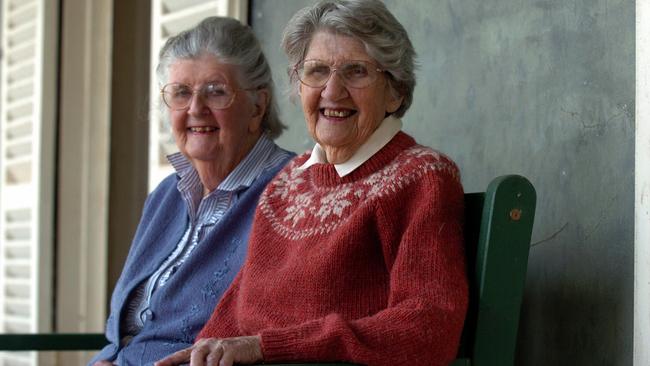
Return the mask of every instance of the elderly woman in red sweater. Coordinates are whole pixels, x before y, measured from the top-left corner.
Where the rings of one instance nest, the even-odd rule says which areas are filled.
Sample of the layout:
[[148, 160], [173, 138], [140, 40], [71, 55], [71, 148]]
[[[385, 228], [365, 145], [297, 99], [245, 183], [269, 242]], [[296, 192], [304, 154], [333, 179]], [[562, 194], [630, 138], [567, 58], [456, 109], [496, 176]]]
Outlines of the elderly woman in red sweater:
[[445, 155], [418, 144], [402, 130], [400, 119], [411, 105], [415, 83], [413, 47], [404, 28], [380, 1], [372, 0], [325, 1], [298, 11], [284, 31], [283, 46], [291, 64], [290, 75], [302, 104], [308, 130], [317, 143], [312, 151], [296, 158], [269, 183], [258, 204], [246, 262], [199, 335], [194, 347], [172, 354], [157, 365], [170, 365], [191, 361], [191, 365], [230, 365], [234, 363], [342, 361], [368, 365], [448, 365], [456, 355], [466, 310], [468, 294], [462, 232], [463, 192], [457, 166]]

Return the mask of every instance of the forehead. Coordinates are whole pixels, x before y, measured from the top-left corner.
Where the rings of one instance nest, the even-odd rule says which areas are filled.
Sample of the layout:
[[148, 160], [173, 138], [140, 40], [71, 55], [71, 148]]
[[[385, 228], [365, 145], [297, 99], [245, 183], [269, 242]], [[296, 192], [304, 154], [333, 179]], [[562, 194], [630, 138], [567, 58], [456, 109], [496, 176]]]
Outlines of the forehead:
[[217, 81], [237, 86], [239, 78], [239, 69], [234, 65], [221, 62], [216, 56], [208, 54], [203, 54], [197, 58], [191, 59], [179, 59], [170, 65], [169, 70], [169, 83], [181, 83], [191, 85], [199, 85], [211, 81]]
[[304, 59], [317, 59], [334, 63], [343, 60], [356, 60], [373, 61], [366, 51], [363, 43], [357, 39], [349, 36], [341, 35], [325, 31], [319, 31], [313, 36]]

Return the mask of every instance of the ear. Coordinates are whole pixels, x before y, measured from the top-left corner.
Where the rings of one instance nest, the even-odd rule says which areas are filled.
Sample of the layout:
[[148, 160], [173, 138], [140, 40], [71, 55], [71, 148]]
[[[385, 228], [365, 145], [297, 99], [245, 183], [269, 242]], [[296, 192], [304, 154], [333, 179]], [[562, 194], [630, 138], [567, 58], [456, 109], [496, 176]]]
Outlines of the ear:
[[262, 119], [267, 109], [269, 101], [269, 92], [265, 89], [261, 89], [256, 91], [256, 99], [254, 103], [252, 111], [251, 120], [249, 123], [249, 132], [254, 133], [258, 132], [262, 123]]
[[404, 97], [399, 94], [399, 92], [392, 87], [388, 81], [385, 86], [385, 98], [386, 114], [391, 114], [395, 112], [401, 105], [404, 99]]
[[386, 111], [389, 115], [390, 114], [394, 113], [401, 105], [403, 101], [404, 97], [402, 96], [395, 96], [396, 92], [392, 91], [388, 91], [390, 92], [387, 94], [386, 107]]

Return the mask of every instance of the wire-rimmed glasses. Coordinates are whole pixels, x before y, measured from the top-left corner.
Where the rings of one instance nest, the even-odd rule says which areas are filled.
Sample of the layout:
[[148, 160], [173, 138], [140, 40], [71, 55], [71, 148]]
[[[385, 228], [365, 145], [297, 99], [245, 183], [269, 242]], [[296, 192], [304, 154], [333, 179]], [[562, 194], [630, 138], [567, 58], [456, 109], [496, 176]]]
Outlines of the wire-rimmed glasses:
[[386, 71], [380, 68], [371, 62], [360, 60], [349, 60], [339, 64], [335, 67], [324, 61], [315, 60], [306, 60], [297, 65], [294, 70], [301, 83], [310, 87], [317, 88], [324, 87], [334, 72], [337, 72], [345, 86], [353, 88], [363, 88], [367, 87], [376, 81], [379, 74]]
[[161, 90], [161, 95], [164, 102], [171, 110], [183, 110], [189, 108], [195, 94], [198, 94], [205, 105], [214, 110], [229, 108], [235, 98], [236, 90], [224, 83], [220, 82], [209, 82], [204, 84], [198, 89], [193, 89], [188, 85], [180, 83], [170, 83], [165, 85]]

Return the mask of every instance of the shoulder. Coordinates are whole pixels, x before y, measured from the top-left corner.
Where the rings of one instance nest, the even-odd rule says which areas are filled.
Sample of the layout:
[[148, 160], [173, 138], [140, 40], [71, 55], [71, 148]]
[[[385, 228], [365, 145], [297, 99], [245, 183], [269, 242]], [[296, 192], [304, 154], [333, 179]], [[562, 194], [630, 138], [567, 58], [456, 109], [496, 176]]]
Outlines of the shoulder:
[[311, 151], [299, 155], [293, 154], [284, 163], [282, 168], [277, 175], [273, 180], [275, 182], [284, 182], [290, 180], [292, 180], [301, 175], [304, 170], [300, 168], [309, 158]]
[[147, 197], [166, 195], [171, 191], [177, 191], [177, 186], [179, 179], [178, 174], [174, 172], [170, 174], [161, 181], [156, 187]]
[[169, 204], [170, 200], [175, 201], [181, 201], [180, 193], [177, 188], [179, 178], [176, 173], [172, 173], [166, 177], [158, 184], [154, 190], [149, 193], [145, 201], [143, 215], [147, 215], [154, 211], [159, 207]]
[[455, 162], [444, 154], [431, 148], [416, 144], [403, 150], [391, 161], [383, 167], [364, 179], [363, 184], [369, 187], [368, 192], [369, 197], [382, 197], [388, 195], [397, 195], [401, 192], [408, 192], [412, 194], [420, 190], [431, 191], [438, 185], [442, 184], [461, 185], [460, 172]]
[[461, 182], [460, 171], [457, 165], [453, 160], [443, 153], [428, 147], [417, 144], [405, 150], [399, 155], [395, 159], [394, 163], [400, 167], [400, 173], [408, 175], [419, 175], [426, 174], [438, 176], [445, 176], [457, 182]]
[[436, 170], [446, 170], [455, 175], [459, 175], [459, 171], [455, 162], [445, 154], [433, 148], [416, 143], [405, 149], [395, 157], [395, 162], [399, 164], [409, 164], [413, 163], [417, 166], [427, 166]]
[[264, 171], [269, 171], [275, 174], [287, 164], [290, 160], [296, 156], [296, 154], [290, 151], [283, 149], [273, 142], [273, 146], [270, 153], [264, 166]]
[[301, 166], [310, 158], [312, 151], [310, 150], [298, 155], [294, 155], [292, 160], [286, 165], [284, 170], [294, 170]]

